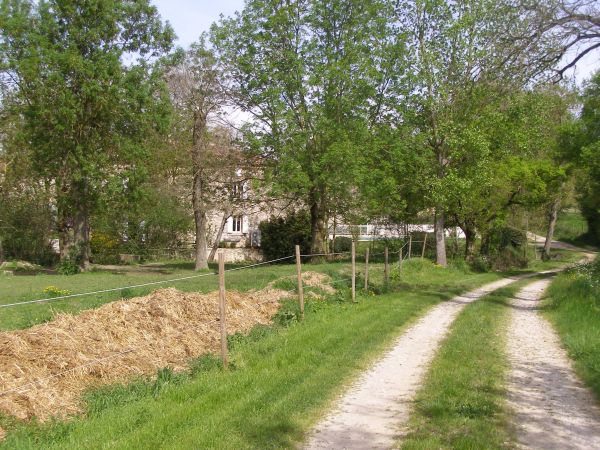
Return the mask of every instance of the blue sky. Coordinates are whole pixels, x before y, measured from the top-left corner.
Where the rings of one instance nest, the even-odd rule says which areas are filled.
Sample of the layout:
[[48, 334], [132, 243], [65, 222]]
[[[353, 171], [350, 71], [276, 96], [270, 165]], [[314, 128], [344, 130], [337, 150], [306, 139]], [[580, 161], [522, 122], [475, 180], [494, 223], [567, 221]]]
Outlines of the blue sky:
[[232, 15], [235, 11], [243, 8], [243, 0], [219, 0], [215, 1], [207, 0], [150, 0], [158, 9], [163, 19], [169, 21], [178, 37], [177, 44], [186, 47], [197, 39], [203, 31], [208, 31], [211, 24], [218, 19], [220, 14], [227, 16]]

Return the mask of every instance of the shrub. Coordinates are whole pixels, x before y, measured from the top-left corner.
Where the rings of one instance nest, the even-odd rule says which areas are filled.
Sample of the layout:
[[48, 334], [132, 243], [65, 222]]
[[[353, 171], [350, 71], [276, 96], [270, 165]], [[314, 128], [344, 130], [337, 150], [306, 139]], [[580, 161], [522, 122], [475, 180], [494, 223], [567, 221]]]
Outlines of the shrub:
[[94, 263], [99, 264], [117, 264], [121, 261], [119, 259], [120, 247], [120, 242], [116, 239], [108, 234], [100, 232], [94, 232], [91, 237], [90, 242], [91, 258]]
[[80, 268], [77, 262], [70, 258], [68, 258], [59, 262], [56, 267], [57, 272], [62, 275], [72, 275], [80, 273]]
[[488, 254], [498, 253], [505, 249], [510, 248], [516, 249], [523, 248], [523, 246], [527, 245], [527, 237], [525, 232], [514, 227], [503, 225], [492, 227], [487, 237], [487, 241], [485, 246]]
[[333, 252], [336, 253], [350, 252], [351, 250], [352, 243], [352, 239], [348, 237], [340, 236], [338, 236], [334, 239], [333, 244]]
[[488, 259], [484, 256], [479, 255], [469, 258], [468, 262], [471, 270], [475, 272], [481, 273], [489, 271], [491, 267]]
[[266, 260], [271, 260], [288, 256], [293, 255], [295, 250], [295, 245], [300, 245], [301, 252], [305, 254], [310, 252], [311, 233], [310, 232], [310, 219], [308, 214], [304, 212], [292, 214], [285, 218], [273, 218], [268, 221], [264, 221], [260, 223], [259, 228], [261, 232], [261, 246], [263, 254]]
[[494, 270], [505, 270], [516, 267], [521, 268], [527, 267], [528, 263], [528, 259], [523, 250], [527, 243], [527, 236], [525, 232], [514, 227], [503, 225], [495, 225], [488, 233], [482, 245], [482, 250], [489, 267]]
[[81, 253], [79, 246], [74, 246], [70, 248], [68, 257], [64, 258], [57, 264], [56, 269], [59, 274], [64, 275], [72, 275], [80, 273], [82, 260]]
[[493, 270], [499, 270], [501, 271], [513, 268], [526, 268], [528, 264], [528, 258], [523, 254], [522, 250], [512, 247], [507, 247], [490, 256], [489, 259], [490, 265]]

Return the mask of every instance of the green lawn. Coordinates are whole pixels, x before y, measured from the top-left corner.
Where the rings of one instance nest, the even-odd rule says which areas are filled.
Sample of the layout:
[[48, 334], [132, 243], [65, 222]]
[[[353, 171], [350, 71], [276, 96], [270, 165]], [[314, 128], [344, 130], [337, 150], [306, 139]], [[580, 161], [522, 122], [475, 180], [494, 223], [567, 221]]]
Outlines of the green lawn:
[[544, 304], [544, 313], [552, 323], [557, 331], [563, 344], [574, 363], [574, 367], [579, 375], [594, 391], [600, 401], [600, 262], [583, 266], [580, 270], [574, 270], [558, 276], [549, 289]]
[[[586, 220], [579, 211], [567, 210], [565, 211], [561, 211], [558, 216], [553, 239], [560, 241], [565, 242], [584, 247], [590, 244], [588, 234], [587, 236], [588, 228]], [[547, 229], [547, 224], [545, 221], [542, 226], [534, 227], [534, 231], [540, 235], [545, 236]]]
[[587, 222], [580, 212], [564, 211], [559, 214], [555, 230], [554, 239], [561, 241], [575, 243], [580, 241], [582, 236], [588, 232]]
[[460, 449], [513, 448], [513, 437], [506, 407], [504, 386], [507, 373], [507, 362], [505, 352], [505, 332], [509, 317], [508, 299], [516, 294], [519, 288], [533, 280], [521, 281], [501, 289], [467, 306], [457, 318], [434, 360], [423, 385], [417, 395], [407, 434], [402, 440], [401, 449]]

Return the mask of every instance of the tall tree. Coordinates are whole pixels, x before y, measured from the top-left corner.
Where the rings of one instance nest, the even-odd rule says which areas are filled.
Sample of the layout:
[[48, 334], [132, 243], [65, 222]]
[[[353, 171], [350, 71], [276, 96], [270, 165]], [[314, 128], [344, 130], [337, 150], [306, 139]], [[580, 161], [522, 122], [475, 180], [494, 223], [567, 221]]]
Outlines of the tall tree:
[[31, 146], [33, 168], [40, 176], [52, 180], [55, 190], [62, 258], [72, 258], [85, 265], [89, 259], [90, 215], [96, 205], [98, 194], [109, 177], [120, 177], [124, 183], [145, 156], [144, 139], [152, 129], [165, 124], [168, 100], [159, 74], [155, 73], [150, 61], [169, 50], [173, 37], [171, 28], [162, 24], [156, 9], [146, 0], [44, 0], [37, 2], [26, 0], [3, 0], [0, 4], [0, 71], [13, 85], [24, 122], [21, 130], [23, 137]]
[[253, 118], [246, 128], [248, 143], [257, 147], [273, 163], [268, 171], [276, 192], [296, 195], [311, 212], [311, 251], [320, 254], [326, 252], [328, 215], [340, 198], [352, 195], [353, 177], [362, 148], [368, 140], [370, 126], [381, 114], [390, 79], [398, 75], [390, 61], [396, 61], [400, 46], [395, 43], [389, 7], [381, 0], [335, 0], [331, 1], [301, 0], [282, 2], [275, 0], [248, 0], [242, 12], [231, 18], [223, 20], [212, 29], [212, 39], [232, 90], [235, 104]]
[[413, 131], [407, 134], [412, 143], [412, 151], [419, 153], [420, 179], [425, 188], [424, 195], [435, 215], [435, 227], [437, 262], [442, 265], [447, 264], [444, 228], [451, 208], [469, 185], [486, 172], [484, 168], [492, 150], [476, 117], [503, 97], [526, 86], [533, 74], [523, 69], [523, 65], [508, 58], [515, 50], [500, 33], [508, 16], [514, 19], [513, 25], [522, 28], [523, 22], [507, 3], [494, 0], [472, 0], [457, 2], [448, 2], [444, 0], [407, 0], [396, 3], [396, 13], [400, 32], [406, 33], [407, 45], [413, 50], [409, 57], [409, 75], [400, 86], [399, 96], [405, 99], [409, 113], [401, 114], [402, 126], [408, 124]]
[[[583, 0], [505, 0], [507, 19], [511, 17], [519, 19], [515, 21], [506, 19], [506, 27], [500, 31], [512, 51], [506, 54], [506, 62], [512, 64], [520, 62], [523, 71], [533, 75], [548, 73], [548, 68], [552, 68], [553, 81], [559, 81], [587, 55], [598, 55], [600, 50], [600, 6], [597, 1]], [[514, 22], [521, 25], [515, 27]]]
[[587, 221], [590, 235], [595, 242], [600, 242], [600, 72], [596, 72], [586, 87], [583, 94], [583, 106], [578, 131], [573, 142], [575, 151], [572, 157], [578, 168], [578, 174], [577, 189], [579, 193], [579, 201], [582, 212]]
[[204, 269], [208, 268], [207, 241], [209, 215], [217, 210], [221, 210], [223, 217], [221, 223], [220, 234], [227, 218], [231, 215], [236, 196], [241, 192], [241, 187], [248, 174], [252, 174], [251, 163], [235, 142], [235, 136], [231, 130], [218, 125], [218, 117], [226, 104], [226, 99], [222, 76], [213, 53], [206, 47], [203, 35], [199, 42], [192, 45], [189, 50], [183, 53], [180, 61], [167, 74], [168, 83], [174, 110], [174, 118], [170, 140], [177, 146], [184, 146], [191, 162], [192, 206], [194, 212], [196, 245], [195, 252], [195, 269]]

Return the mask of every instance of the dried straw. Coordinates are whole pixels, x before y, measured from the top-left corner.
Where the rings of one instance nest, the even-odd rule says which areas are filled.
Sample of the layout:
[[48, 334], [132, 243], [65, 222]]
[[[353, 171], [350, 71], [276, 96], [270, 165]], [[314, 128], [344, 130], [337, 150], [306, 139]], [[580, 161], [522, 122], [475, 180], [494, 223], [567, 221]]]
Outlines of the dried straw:
[[[216, 292], [207, 294], [185, 293], [172, 288], [158, 290], [146, 296], [106, 304], [96, 309], [88, 310], [77, 315], [59, 314], [50, 322], [24, 330], [0, 332], [0, 412], [25, 420], [34, 416], [43, 421], [53, 416], [64, 417], [81, 412], [81, 393], [91, 387], [130, 380], [132, 377], [154, 375], [159, 368], [170, 367], [176, 370], [185, 369], [188, 359], [219, 350], [218, 297]], [[227, 291], [228, 310], [227, 333], [247, 332], [257, 324], [268, 324], [279, 307], [279, 300], [291, 295], [283, 290], [268, 288], [263, 290], [243, 293]]]

